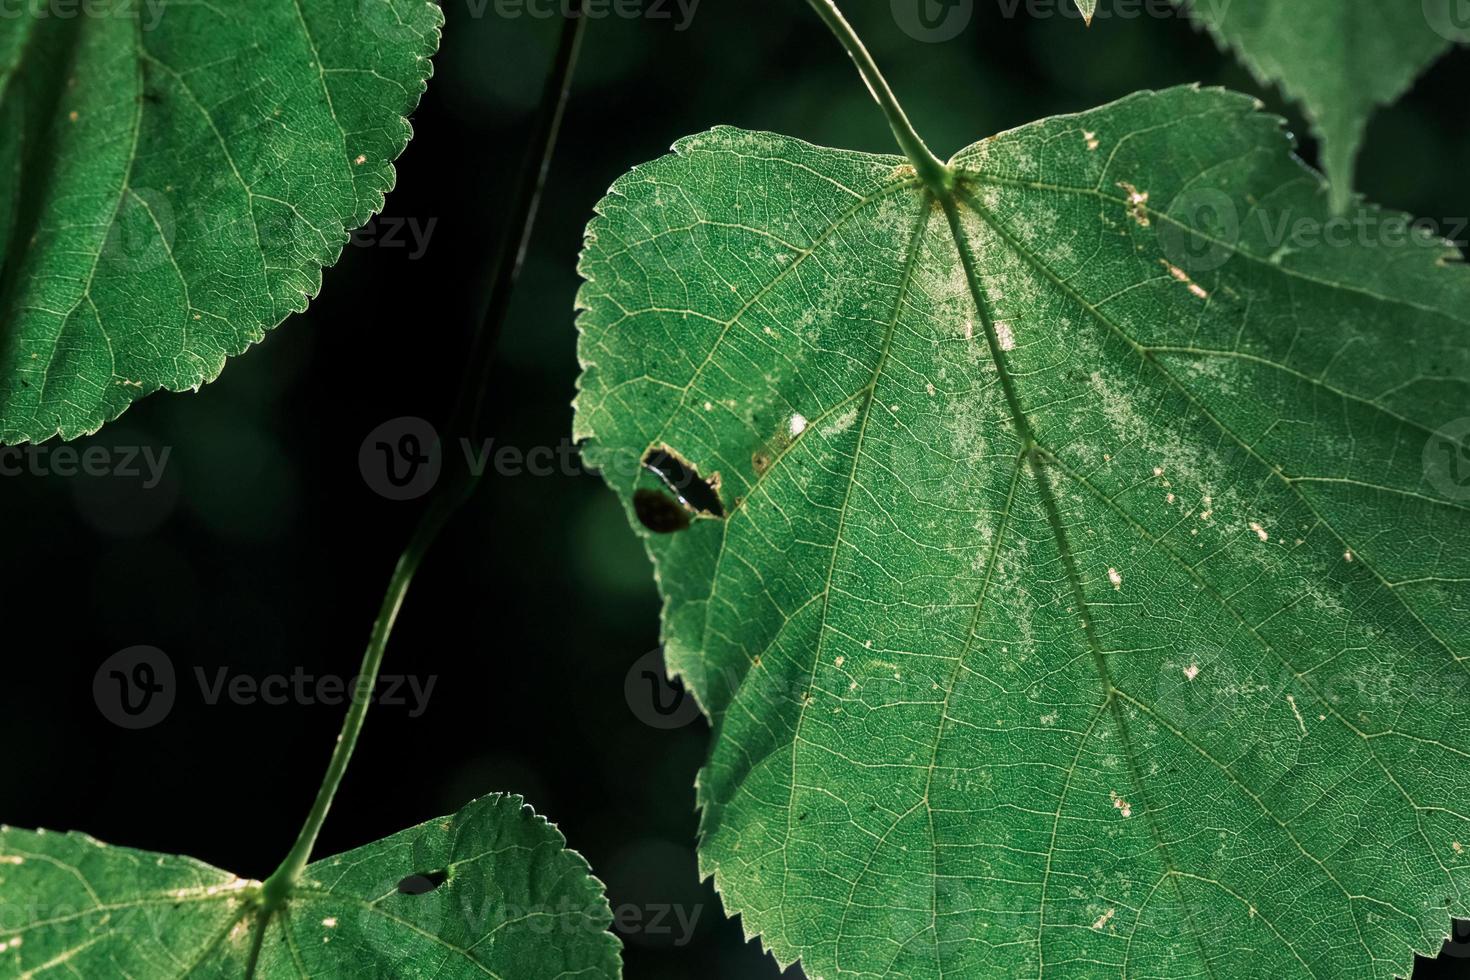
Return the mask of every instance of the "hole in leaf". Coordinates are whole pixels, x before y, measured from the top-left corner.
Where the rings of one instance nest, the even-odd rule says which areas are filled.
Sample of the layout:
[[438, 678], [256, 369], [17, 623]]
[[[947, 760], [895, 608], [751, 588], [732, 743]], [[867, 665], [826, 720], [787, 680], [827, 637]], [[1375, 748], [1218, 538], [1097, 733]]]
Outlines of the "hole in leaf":
[[689, 509], [721, 519], [725, 516], [725, 510], [718, 493], [720, 482], [718, 473], [707, 480], [701, 478], [695, 468], [666, 445], [649, 451], [643, 459], [643, 466], [657, 477]]
[[447, 879], [447, 872], [443, 870], [427, 872], [410, 875], [402, 879], [398, 884], [397, 889], [400, 894], [411, 895], [420, 895], [433, 891], [442, 885]]
[[634, 511], [639, 521], [651, 531], [661, 534], [668, 534], [687, 529], [690, 523], [689, 511], [667, 495], [661, 491], [644, 488], [638, 488], [634, 495]]

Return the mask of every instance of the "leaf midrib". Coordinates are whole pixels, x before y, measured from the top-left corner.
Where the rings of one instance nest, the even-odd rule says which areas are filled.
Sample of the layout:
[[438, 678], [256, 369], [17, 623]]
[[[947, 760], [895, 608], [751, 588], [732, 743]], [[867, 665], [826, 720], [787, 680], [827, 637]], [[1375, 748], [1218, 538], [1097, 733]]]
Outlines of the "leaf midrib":
[[[1222, 433], [1238, 445], [1270, 475], [1279, 478], [1326, 530], [1344, 546], [1355, 552], [1362, 565], [1425, 631], [1428, 635], [1442, 646], [1458, 666], [1470, 672], [1465, 663], [1395, 590], [1389, 587], [1385, 578], [1357, 552], [1290, 479], [1261, 456], [1203, 405], [1189, 388], [1172, 375], [1152, 354], [1056, 275], [1035, 253], [1028, 249], [971, 194], [963, 197], [980, 219], [1005, 242], [1012, 252], [1047, 278], [1098, 322], [1122, 339], [1171, 386], [1175, 388]], [[1156, 713], [1112, 684], [1105, 659], [1093, 629], [1086, 598], [1054, 497], [1038, 465], [1032, 465], [1042, 499], [1083, 617], [1084, 628], [1095, 656], [1107, 703], [1112, 708], [1131, 774], [1144, 804], [1144, 811], [1180, 900], [1207, 969], [1214, 974], [1196, 926], [1175, 880], [1181, 872], [1169, 857], [1147, 797], [1125, 716], [1114, 695], [1119, 695], [1161, 721]], [[1373, 751], [1365, 734], [1350, 722], [1290, 663], [1284, 659], [1231, 603], [1222, 596], [1198, 573], [1169, 549], [1163, 550], [1214, 596], [1281, 665], [1288, 669], [1333, 717], [1362, 740], [1374, 762], [1408, 805], [1418, 823], [1419, 807]], [[1299, 851], [1318, 865], [1348, 901], [1348, 910], [1360, 945], [1371, 960], [1372, 953], [1363, 936], [1353, 903], [1360, 899], [1383, 905], [1412, 922], [1412, 918], [1390, 903], [1364, 895], [1351, 894], [1328, 868], [1326, 862], [1303, 845], [1282, 819], [1275, 815], [1240, 777], [1173, 726], [1165, 724], [1165, 728], [1221, 770], [1267, 814], [1292, 841]], [[1116, 506], [1087, 481], [1078, 479], [1063, 464], [1058, 469], [1111, 508]], [[972, 294], [985, 317], [983, 292], [972, 276]], [[1142, 530], [1131, 516], [1117, 508], [1137, 534]], [[1007, 371], [1003, 360], [997, 356], [996, 369], [1003, 377]], [[1061, 463], [1059, 457], [1037, 445], [1035, 450]], [[957, 243], [964, 239], [956, 231]], [[1151, 535], [1144, 538], [1158, 544]]]
[[[1075, 556], [1069, 542], [1065, 527], [1060, 518], [1060, 511], [1054, 494], [1044, 474], [1042, 467], [1048, 458], [1056, 463], [1057, 471], [1070, 478], [1076, 479], [1078, 475], [1070, 470], [1055, 454], [1044, 448], [1037, 439], [1030, 419], [1026, 412], [1013, 376], [1007, 367], [1004, 353], [1000, 348], [999, 339], [994, 326], [993, 318], [978, 278], [968, 240], [963, 233], [959, 221], [959, 201], [963, 200], [985, 224], [999, 236], [1021, 258], [1055, 283], [1074, 301], [1081, 305], [1126, 341], [1132, 349], [1138, 352], [1142, 359], [1149, 362], [1152, 366], [1169, 385], [1176, 388], [1210, 420], [1220, 431], [1243, 449], [1268, 472], [1283, 479], [1296, 497], [1316, 516], [1320, 524], [1347, 547], [1351, 548], [1331, 524], [1325, 520], [1312, 504], [1285, 474], [1280, 472], [1224, 425], [1200, 403], [1193, 393], [1152, 357], [1152, 349], [1143, 347], [1094, 309], [1091, 304], [1057, 279], [1054, 273], [1034, 254], [1020, 245], [1008, 229], [997, 220], [971, 195], [960, 192], [952, 200], [942, 201], [950, 226], [950, 231], [965, 268], [966, 280], [973, 300], [984, 327], [987, 344], [989, 348], [1009, 406], [1017, 432], [1026, 448], [1021, 458], [1025, 460], [1024, 465], [1031, 469], [1044, 507], [1047, 511], [1048, 522], [1051, 527], [1056, 544], [1067, 571], [1067, 576], [1081, 615], [1085, 633], [1098, 671], [1099, 680], [1103, 690], [1104, 702], [1098, 709], [1099, 714], [1095, 716], [1089, 731], [1095, 726], [1102, 713], [1111, 714], [1124, 746], [1129, 771], [1140, 799], [1149, 826], [1166, 869], [1163, 878], [1168, 878], [1180, 901], [1181, 907], [1185, 908], [1185, 919], [1192, 937], [1199, 952], [1200, 960], [1210, 974], [1214, 976], [1214, 967], [1204, 944], [1200, 927], [1194, 920], [1193, 914], [1188, 911], [1188, 903], [1183, 903], [1183, 896], [1179, 889], [1178, 877], [1192, 875], [1177, 868], [1168, 853], [1163, 836], [1153, 812], [1154, 808], [1150, 805], [1127, 722], [1120, 698], [1143, 708], [1142, 703], [1113, 685], [1107, 669], [1106, 658], [1096, 632], [1090, 612], [1090, 603], [1083, 588], [1081, 576], [1076, 564]], [[1366, 895], [1361, 896], [1350, 894], [1327, 868], [1326, 864], [1306, 849], [1283, 822], [1267, 809], [1264, 810], [1270, 816], [1285, 830], [1302, 853], [1318, 865], [1337, 886], [1348, 900], [1348, 910], [1353, 922], [1359, 943], [1371, 958], [1371, 952], [1366, 945], [1354, 907], [1354, 901], [1362, 899], [1391, 908], [1398, 914], [1403, 915], [1402, 911], [1393, 907], [1391, 903], [1385, 903]], [[1339, 289], [1360, 294], [1378, 301], [1412, 308], [1441, 317], [1453, 320], [1452, 316], [1446, 311], [1423, 307], [1416, 303], [1403, 300], [1397, 300], [1372, 293], [1359, 287], [1321, 280], [1289, 267], [1272, 264], [1272, 268], [1276, 273], [1300, 278], [1328, 288]], [[973, 178], [976, 183], [994, 183], [1028, 187], [1064, 193], [1088, 194], [1104, 200], [1115, 201], [1121, 205], [1123, 202], [1095, 189], [1074, 188], [1050, 185], [1035, 182], [1017, 181], [1000, 178], [970, 170], [960, 170], [962, 180]], [[1233, 605], [1217, 594], [1214, 596], [1232, 616], [1246, 626], [1251, 635], [1269, 651], [1273, 657], [1300, 679], [1300, 675], [1294, 666], [1283, 659], [1267, 641], [1256, 632]], [[771, 282], [761, 289], [756, 298], [744, 305], [744, 309], [748, 309], [797, 266], [820, 245], [820, 241], [814, 241], [800, 258], [787, 267]], [[1117, 511], [1134, 530], [1138, 530], [1136, 522], [1114, 502], [1109, 500], [1087, 481], [1077, 480], [1078, 485], [1084, 487], [1090, 495], [1098, 497], [1105, 505]], [[824, 240], [841, 227], [853, 219], [856, 215], [875, 199], [871, 197], [851, 209], [825, 230], [820, 239]], [[880, 355], [879, 365], [870, 384], [844, 399], [840, 404], [847, 405], [857, 398], [866, 398], [871, 404], [871, 392], [882, 376], [883, 359]], [[1361, 738], [1366, 738], [1365, 733], [1361, 732], [1346, 719], [1340, 716], [1332, 707], [1309, 683], [1302, 679], [1303, 683], [1332, 714], [1346, 727]], [[1375, 762], [1390, 782], [1394, 784], [1405, 801], [1416, 814], [1419, 808], [1392, 776], [1375, 753], [1370, 750]], [[1440, 643], [1457, 663], [1464, 667], [1464, 663], [1453, 652], [1446, 642], [1430, 629], [1414, 611], [1404, 604], [1405, 608], [1433, 639]], [[719, 567], [727, 551], [726, 543], [728, 538], [727, 531], [723, 536], [718, 554], [715, 573], [711, 585], [710, 598], [713, 597], [719, 578]], [[1253, 796], [1260, 806], [1259, 797], [1243, 783], [1235, 773], [1206, 754], [1212, 764], [1220, 766], [1231, 780], [1237, 783], [1243, 791]], [[1267, 260], [1241, 249], [1236, 243], [1217, 243], [1227, 245], [1232, 253], [1257, 263], [1263, 263]], [[772, 460], [772, 465], [751, 484], [752, 489], [758, 486], [773, 473], [786, 454], [784, 451]], [[1186, 563], [1169, 549], [1169, 557], [1195, 579], [1202, 581], [1198, 572]], [[799, 739], [800, 726], [806, 712], [806, 704], [802, 704], [798, 710], [796, 727], [790, 744], [794, 746]], [[1422, 429], [1422, 425], [1418, 425], [1407, 419], [1399, 419], [1396, 413], [1392, 413], [1384, 407], [1365, 400], [1364, 403], [1380, 410], [1406, 424], [1413, 424]], [[1170, 216], [1149, 208], [1149, 213], [1180, 228], [1185, 227]], [[817, 665], [821, 662], [820, 651], [823, 636], [819, 635], [816, 653], [813, 658], [812, 664], [813, 676]], [[1305, 963], [1295, 949], [1286, 943], [1294, 958], [1301, 962], [1308, 972], [1315, 975], [1310, 966]], [[1372, 573], [1382, 586], [1387, 586], [1387, 581], [1365, 562], [1363, 567]], [[876, 196], [881, 197], [900, 189], [900, 185], [892, 185], [882, 189]], [[840, 527], [834, 539], [834, 562], [841, 543], [841, 532]], [[906, 276], [895, 304], [895, 310], [902, 303], [903, 291], [907, 288], [908, 280]], [[706, 363], [713, 358], [715, 352], [719, 347], [723, 334], [712, 346]], [[708, 643], [708, 597], [706, 603], [704, 642]], [[937, 925], [937, 893], [933, 900], [933, 916], [931, 926]], [[726, 521], [725, 530], [729, 528], [729, 522], [738, 519], [739, 509]], [[1204, 751], [1199, 747], [1186, 739], [1185, 743], [1198, 753]], [[746, 771], [753, 771], [765, 760], [758, 760], [750, 765]], [[1280, 933], [1268, 922], [1267, 924], [1275, 936], [1285, 942]], [[784, 900], [780, 906], [783, 925], [786, 911], [786, 904]], [[942, 716], [939, 722], [939, 734], [938, 738], [942, 738], [944, 721]], [[783, 896], [786, 882], [789, 878], [789, 868], [783, 874]], [[1038, 955], [1041, 947], [1040, 927], [1038, 927]], [[984, 592], [976, 603], [977, 609], [984, 600]], [[935, 845], [931, 821], [931, 846]], [[1403, 605], [1403, 597], [1395, 595], [1396, 600]], [[783, 863], [787, 856], [787, 848], [783, 848]], [[932, 780], [933, 770], [932, 765], [929, 769], [929, 776]], [[731, 321], [738, 321], [741, 314], [737, 314]], [[673, 412], [666, 421], [665, 426], [672, 420]], [[854, 467], [860, 454], [860, 450], [855, 456]], [[1059, 803], [1059, 810], [1065, 799], [1065, 794]], [[788, 822], [789, 824], [791, 807], [788, 805]], [[1343, 397], [1353, 397], [1344, 392], [1340, 392]], [[1156, 888], [1162, 883], [1162, 879], [1154, 884]], [[793, 775], [792, 785], [794, 794], [795, 779]], [[1079, 743], [1079, 755], [1081, 745], [1085, 744], [1085, 740]], [[830, 573], [828, 579], [828, 589], [830, 589]], [[928, 201], [928, 195], [924, 195], [923, 200]], [[705, 800], [705, 806], [709, 805], [711, 801]], [[788, 840], [792, 831], [788, 828]], [[937, 955], [937, 931], [935, 937]], [[1041, 915], [1044, 923], [1044, 908]], [[1170, 728], [1177, 736], [1177, 730]], [[793, 753], [793, 766], [796, 757]], [[934, 881], [938, 881], [936, 872]], [[914, 258], [911, 251], [910, 259]], [[959, 659], [963, 660], [963, 653]]]
[[[944, 201], [948, 223], [963, 266], [969, 291], [981, 320], [994, 365], [1013, 416], [1013, 421], [1023, 442], [1022, 455], [1031, 472], [1074, 598], [1102, 689], [1105, 710], [1111, 714], [1143, 812], [1192, 939], [1208, 975], [1215, 979], [1215, 971], [1190, 904], [1185, 900], [1177, 880], [1177, 868], [1158, 824], [1137, 758], [1130, 727], [1113, 683], [1082, 581], [1053, 489], [1042, 468], [1043, 456], [999, 340], [988, 298], [977, 274], [973, 252], [961, 224], [959, 201], [969, 204], [978, 218], [1024, 259], [1032, 259], [979, 203], [964, 193], [962, 182], [957, 181], [955, 195]], [[1038, 978], [1044, 977], [1044, 937], [1039, 916], [1037, 935]], [[931, 839], [931, 847], [937, 848], [937, 841]]]
[[[1171, 859], [1145, 789], [1125, 716], [1114, 694], [1119, 693], [1111, 682], [1102, 648], [1089, 612], [1088, 603], [1052, 491], [1039, 465], [1042, 452], [1012, 376], [1006, 366], [992, 314], [975, 270], [974, 256], [960, 226], [959, 195], [951, 194], [939, 199], [964, 270], [968, 289], [982, 322], [988, 346], [1023, 449], [1017, 460], [1018, 467], [1023, 466], [1031, 469], [1076, 601], [1103, 691], [1104, 704], [1098, 710], [1111, 712], [1123, 744], [1130, 773], [1147, 817], [1147, 821], [1166, 868], [1166, 875], [1183, 909], [1188, 909], [1177, 881], [1178, 870]], [[862, 440], [877, 383], [881, 380], [889, 343], [912, 278], [920, 242], [927, 229], [931, 196], [925, 192], [920, 199], [920, 220], [911, 240], [903, 274], [877, 363], [869, 383], [843, 403], [861, 396], [864, 400], [857, 445], [854, 451], [853, 472], [847, 481], [846, 495], [850, 494], [861, 455]], [[805, 689], [809, 690], [814, 679], [826, 634], [827, 607], [829, 603], [832, 574], [841, 547], [843, 520], [847, 504], [845, 495], [834, 537], [832, 563], [825, 578], [824, 605], [810, 675]], [[856, 205], [837, 220], [799, 257], [804, 259], [815, 251], [824, 240], [876, 200], [899, 189], [904, 185], [892, 185]], [[791, 838], [796, 784], [796, 747], [809, 702], [804, 699], [799, 707], [791, 741], [793, 769], [787, 806], [787, 839]], [[725, 325], [725, 329], [712, 345], [705, 362], [709, 362], [733, 323], [738, 321], [743, 312], [765, 295], [799, 263], [793, 262], [758, 292], [756, 297], [742, 306], [742, 310]], [[1185, 917], [1205, 968], [1211, 977], [1216, 976], [1192, 913], [1185, 911]], [[789, 848], [783, 847], [782, 900], [778, 907], [783, 929], [789, 928], [785, 920], [787, 908], [786, 888], [790, 878]], [[1016, 249], [1015, 243], [993, 218], [972, 200], [966, 200], [975, 210], [976, 215]], [[704, 641], [707, 642], [708, 608], [719, 579], [719, 565], [727, 551], [723, 537], [706, 607]], [[934, 896], [931, 923], [935, 938], [937, 957], [937, 892]], [[930, 819], [931, 849], [937, 862], [937, 844]], [[758, 479], [763, 480], [775, 470], [779, 457]], [[1037, 943], [1039, 965], [1042, 942], [1039, 922]], [[942, 736], [944, 720], [940, 718], [936, 743]], [[997, 533], [996, 554], [1001, 546], [1002, 531]], [[725, 528], [739, 515], [737, 511], [725, 521]], [[976, 603], [976, 614], [985, 597], [984, 591]], [[956, 672], [964, 656], [963, 652], [956, 659]], [[692, 390], [698, 371], [686, 390]], [[1035, 261], [1029, 254], [1021, 252], [1022, 257]], [[933, 764], [926, 771], [932, 780]], [[935, 886], [937, 874], [931, 880], [931, 891]], [[927, 793], [920, 804], [928, 806]], [[759, 762], [750, 766], [748, 771], [754, 771]]]
[[973, 196], [967, 196], [966, 201], [983, 221], [1002, 238], [1016, 255], [1048, 279], [1071, 300], [1086, 310], [1090, 317], [1122, 340], [1171, 387], [1175, 389], [1227, 438], [1238, 446], [1270, 476], [1277, 478], [1320, 524], [1333, 537], [1367, 570], [1404, 610], [1449, 656], [1452, 662], [1469, 675], [1470, 667], [1438, 633], [1434, 631], [1397, 591], [1390, 587], [1387, 580], [1353, 543], [1347, 540], [1319, 510], [1298, 484], [1222, 421], [1192, 391], [1161, 364], [1149, 348], [1145, 347], [1098, 309], [1067, 282], [1063, 280], [1032, 251], [1026, 247]]

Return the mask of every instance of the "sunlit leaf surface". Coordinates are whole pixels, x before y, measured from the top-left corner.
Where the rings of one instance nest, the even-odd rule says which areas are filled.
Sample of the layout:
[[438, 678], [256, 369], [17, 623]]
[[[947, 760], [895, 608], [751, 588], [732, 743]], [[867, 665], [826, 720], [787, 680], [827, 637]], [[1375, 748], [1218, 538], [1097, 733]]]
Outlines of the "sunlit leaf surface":
[[62, 17], [52, 0], [18, 0], [0, 20], [0, 443], [89, 434], [153, 391], [194, 389], [218, 376], [228, 356], [239, 354], [318, 293], [322, 268], [336, 261], [353, 230], [379, 209], [395, 178], [392, 163], [410, 139], [409, 114], [423, 93], [443, 19], [438, 7], [423, 0], [89, 0]]
[[[936, 202], [901, 159], [819, 148], [784, 137], [720, 128], [618, 180], [589, 227], [584, 257], [577, 436], [625, 502], [659, 493], [689, 519], [646, 535], [664, 598], [666, 656], [714, 720], [712, 755], [699, 778], [702, 865], [746, 928], [813, 977], [1392, 977], [1439, 948], [1454, 915], [1470, 912], [1470, 643], [1470, 276], [1448, 248], [1406, 233], [1401, 217], [1373, 210], [1374, 230], [1322, 239], [1329, 208], [1324, 182], [1294, 159], [1278, 122], [1241, 95], [1179, 88], [1029, 125], [960, 152], [953, 199]], [[641, 461], [682, 459], [686, 483], [718, 494], [725, 516], [680, 500]]]
[[558, 831], [512, 795], [478, 799], [454, 815], [429, 822], [352, 851], [311, 864], [286, 906], [262, 922], [259, 885], [188, 858], [109, 846], [86, 836], [0, 828], [0, 977], [243, 978], [257, 944], [256, 978], [346, 977], [451, 978], [615, 978], [620, 976], [618, 943], [608, 930], [612, 916], [599, 883]]

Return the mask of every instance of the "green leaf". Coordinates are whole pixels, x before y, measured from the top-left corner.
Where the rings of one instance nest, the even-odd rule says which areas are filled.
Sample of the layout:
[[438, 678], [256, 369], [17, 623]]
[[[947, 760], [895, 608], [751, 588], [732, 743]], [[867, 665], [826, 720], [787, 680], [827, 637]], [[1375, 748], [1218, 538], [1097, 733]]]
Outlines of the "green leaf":
[[406, 117], [423, 93], [443, 16], [426, 0], [89, 0], [80, 16], [58, 17], [48, 0], [25, 0], [0, 23], [0, 443], [89, 434], [152, 391], [195, 389], [218, 376], [227, 357], [241, 353], [319, 292], [322, 268], [336, 262], [352, 230], [380, 209], [395, 177], [392, 163], [411, 137]]
[[[1181, 87], [1030, 125], [961, 151], [952, 200], [936, 203], [901, 158], [817, 148], [785, 137], [717, 128], [617, 181], [586, 233], [576, 429], [587, 457], [640, 517], [677, 504], [639, 461], [676, 459], [688, 529], [646, 536], [664, 599], [665, 654], [713, 720], [712, 753], [698, 780], [702, 869], [783, 964], [799, 957], [812, 977], [1388, 977], [1438, 949], [1454, 915], [1470, 913], [1470, 591], [1470, 418], [1470, 373], [1470, 275], [1442, 243], [1390, 237], [1400, 216], [1368, 210], [1370, 233], [1314, 248], [1301, 245], [1329, 214], [1323, 182], [1291, 156], [1279, 122], [1236, 93]], [[713, 490], [726, 516], [694, 499]]]
[[602, 890], [581, 855], [566, 849], [562, 835], [515, 796], [496, 794], [472, 802], [457, 813], [310, 865], [285, 905], [261, 923], [260, 885], [191, 859], [109, 846], [81, 834], [0, 829], [0, 976], [171, 977], [243, 978], [253, 948], [260, 943], [256, 977], [522, 978], [536, 980], [568, 977], [615, 978], [620, 975], [618, 942], [608, 930], [612, 916]]
[[1205, 25], [1219, 44], [1235, 49], [1241, 61], [1263, 85], [1279, 84], [1290, 98], [1300, 101], [1322, 145], [1321, 160], [1333, 184], [1334, 206], [1341, 212], [1351, 199], [1355, 161], [1370, 117], [1379, 106], [1391, 104], [1410, 88], [1415, 78], [1445, 52], [1454, 41], [1470, 41], [1470, 24], [1463, 12], [1463, 0], [1290, 0], [1176, 0]]
[[1096, 0], [1075, 0], [1076, 5], [1083, 17], [1085, 22], [1090, 25], [1094, 15], [1096, 7]]

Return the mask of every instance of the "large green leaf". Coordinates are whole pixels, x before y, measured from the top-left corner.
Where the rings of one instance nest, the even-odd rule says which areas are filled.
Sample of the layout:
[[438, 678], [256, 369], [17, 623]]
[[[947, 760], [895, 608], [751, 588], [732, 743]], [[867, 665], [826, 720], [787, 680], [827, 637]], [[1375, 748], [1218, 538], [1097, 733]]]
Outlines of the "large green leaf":
[[0, 443], [89, 434], [151, 391], [194, 389], [218, 376], [227, 357], [241, 353], [292, 312], [303, 311], [355, 228], [381, 207], [394, 179], [392, 163], [411, 136], [406, 119], [425, 87], [443, 16], [424, 0], [92, 0], [59, 17], [53, 0], [21, 0], [0, 22]]
[[1446, 51], [1453, 41], [1470, 41], [1470, 8], [1461, 0], [1205, 0], [1175, 0], [1190, 10], [1222, 46], [1229, 46], [1263, 84], [1280, 84], [1289, 97], [1301, 101], [1317, 136], [1322, 140], [1322, 162], [1333, 183], [1334, 202], [1340, 211], [1350, 199], [1355, 162], [1369, 118], [1379, 106], [1393, 103], [1410, 87], [1416, 77]]
[[1179, 88], [1025, 126], [960, 152], [953, 200], [937, 203], [900, 158], [816, 148], [789, 138], [718, 128], [618, 180], [586, 233], [576, 434], [633, 513], [666, 530], [672, 502], [642, 459], [685, 488], [687, 528], [647, 538], [663, 594], [666, 655], [714, 721], [712, 754], [699, 779], [702, 866], [749, 930], [817, 977], [1388, 977], [1438, 948], [1454, 914], [1470, 913], [1470, 518], [1470, 418], [1470, 386], [1470, 275], [1444, 245], [1406, 237], [1392, 215], [1340, 245], [1305, 245], [1329, 214], [1323, 181], [1292, 157], [1278, 121], [1231, 92]]
[[580, 855], [567, 849], [562, 835], [515, 796], [492, 795], [473, 802], [452, 816], [434, 820], [352, 851], [311, 864], [285, 906], [261, 924], [260, 885], [193, 860], [105, 845], [87, 836], [0, 828], [0, 977], [52, 976], [162, 978], [183, 976], [241, 980], [256, 942], [260, 943], [256, 977], [467, 978], [617, 978], [620, 974], [618, 942], [607, 930], [612, 917], [601, 887]]

